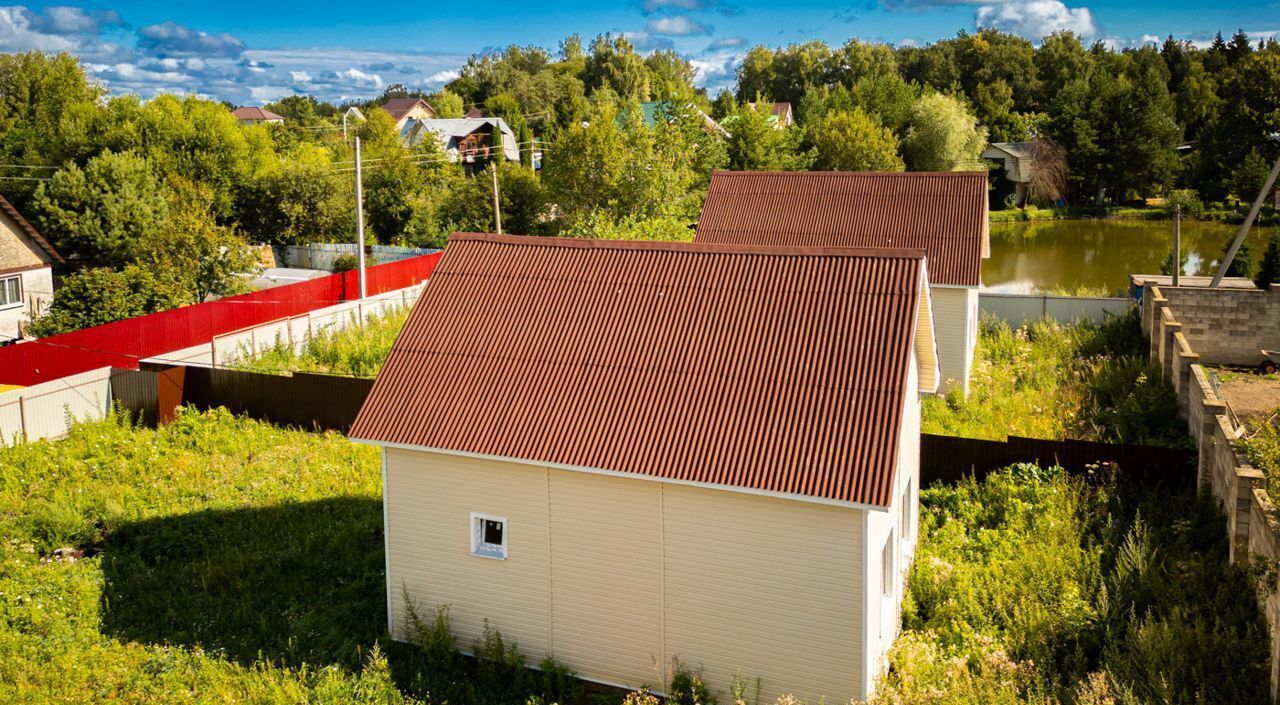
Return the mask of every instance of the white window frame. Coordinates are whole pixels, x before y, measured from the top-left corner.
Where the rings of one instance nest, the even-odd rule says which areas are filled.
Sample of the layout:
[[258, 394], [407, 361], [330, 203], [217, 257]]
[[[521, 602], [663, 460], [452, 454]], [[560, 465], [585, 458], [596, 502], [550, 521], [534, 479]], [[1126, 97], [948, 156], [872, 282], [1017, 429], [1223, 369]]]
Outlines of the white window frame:
[[[505, 560], [508, 555], [509, 533], [508, 521], [505, 517], [473, 512], [470, 515], [469, 531], [470, 537], [470, 552], [471, 556], [498, 560]], [[493, 544], [484, 542], [483, 538], [484, 524], [487, 520], [502, 524], [502, 544]]]
[[23, 294], [23, 285], [21, 273], [10, 276], [0, 276], [0, 292], [6, 292], [9, 280], [17, 281], [18, 289], [17, 301], [6, 303], [0, 303], [0, 310], [7, 310], [15, 308], [19, 308], [24, 305]]
[[896, 571], [896, 547], [893, 528], [891, 529], [882, 549], [882, 576], [881, 592], [883, 598], [893, 598], [897, 580]]

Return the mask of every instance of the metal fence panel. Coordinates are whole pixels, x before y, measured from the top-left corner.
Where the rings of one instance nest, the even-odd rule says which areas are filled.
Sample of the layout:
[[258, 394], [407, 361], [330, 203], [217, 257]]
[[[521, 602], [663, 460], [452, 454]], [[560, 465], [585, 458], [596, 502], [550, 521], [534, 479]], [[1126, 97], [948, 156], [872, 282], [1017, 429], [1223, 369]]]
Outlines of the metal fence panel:
[[1123, 314], [1136, 303], [1132, 299], [1103, 297], [1077, 297], [991, 293], [980, 293], [979, 298], [981, 312], [1003, 319], [1015, 327], [1047, 317], [1066, 323], [1084, 320], [1102, 322], [1107, 316]]
[[105, 417], [110, 407], [110, 368], [104, 367], [0, 394], [0, 443], [9, 444], [20, 438], [31, 440], [60, 437], [67, 434], [74, 422], [84, 420], [99, 420]]

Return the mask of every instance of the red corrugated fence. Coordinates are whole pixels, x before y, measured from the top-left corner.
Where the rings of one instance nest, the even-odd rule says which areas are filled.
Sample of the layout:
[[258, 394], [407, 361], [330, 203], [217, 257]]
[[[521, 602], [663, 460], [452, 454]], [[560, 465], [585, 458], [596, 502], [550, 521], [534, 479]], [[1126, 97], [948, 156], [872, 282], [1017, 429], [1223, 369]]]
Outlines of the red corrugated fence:
[[[307, 281], [107, 324], [0, 348], [0, 383], [28, 386], [101, 367], [137, 369], [139, 360], [208, 342], [216, 335], [303, 313], [358, 298], [358, 274], [354, 270]], [[429, 276], [441, 255], [436, 253], [370, 267], [367, 271], [367, 294], [372, 295], [406, 287], [422, 282]]]

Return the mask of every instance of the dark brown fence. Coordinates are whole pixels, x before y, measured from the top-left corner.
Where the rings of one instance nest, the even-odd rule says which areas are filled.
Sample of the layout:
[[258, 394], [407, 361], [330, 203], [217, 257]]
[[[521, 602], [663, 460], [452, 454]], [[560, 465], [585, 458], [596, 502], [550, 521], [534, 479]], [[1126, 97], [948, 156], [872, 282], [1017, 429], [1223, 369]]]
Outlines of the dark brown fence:
[[934, 482], [953, 483], [968, 475], [983, 477], [994, 470], [1022, 462], [1057, 465], [1072, 473], [1082, 473], [1102, 462], [1114, 463], [1128, 476], [1144, 481], [1155, 482], [1165, 481], [1182, 482], [1194, 480], [1197, 455], [1195, 451], [1143, 445], [1105, 443], [1079, 440], [1046, 440], [1010, 436], [1005, 442], [927, 434], [921, 434], [921, 486], [927, 486]]
[[286, 376], [243, 371], [198, 367], [166, 366], [157, 370], [113, 370], [112, 385], [113, 400], [149, 424], [172, 417], [173, 406], [188, 405], [203, 410], [224, 406], [233, 413], [273, 423], [310, 429], [348, 430], [374, 381], [369, 379], [302, 373]]

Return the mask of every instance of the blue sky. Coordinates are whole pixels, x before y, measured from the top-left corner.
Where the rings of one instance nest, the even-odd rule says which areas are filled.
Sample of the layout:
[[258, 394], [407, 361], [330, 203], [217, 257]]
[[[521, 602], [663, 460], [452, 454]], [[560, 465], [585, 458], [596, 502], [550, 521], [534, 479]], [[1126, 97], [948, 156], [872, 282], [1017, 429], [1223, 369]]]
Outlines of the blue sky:
[[756, 0], [547, 0], [528, 2], [500, 0], [483, 3], [379, 3], [221, 0], [201, 3], [108, 0], [96, 5], [41, 3], [0, 7], [0, 50], [67, 50], [80, 56], [89, 72], [117, 93], [194, 92], [243, 104], [258, 104], [296, 92], [331, 100], [375, 95], [393, 81], [433, 91], [453, 76], [468, 54], [513, 43], [554, 48], [562, 37], [577, 32], [587, 40], [602, 32], [624, 33], [644, 49], [674, 48], [691, 59], [699, 71], [699, 83], [714, 90], [731, 83], [735, 64], [752, 44], [780, 45], [820, 38], [836, 45], [851, 37], [895, 43], [924, 43], [981, 26], [992, 26], [1034, 39], [1057, 29], [1071, 29], [1089, 39], [1127, 46], [1173, 35], [1200, 41], [1243, 28], [1256, 38], [1280, 32], [1280, 0], [1221, 0], [1217, 2], [1084, 0], [797, 0], [787, 3]]

